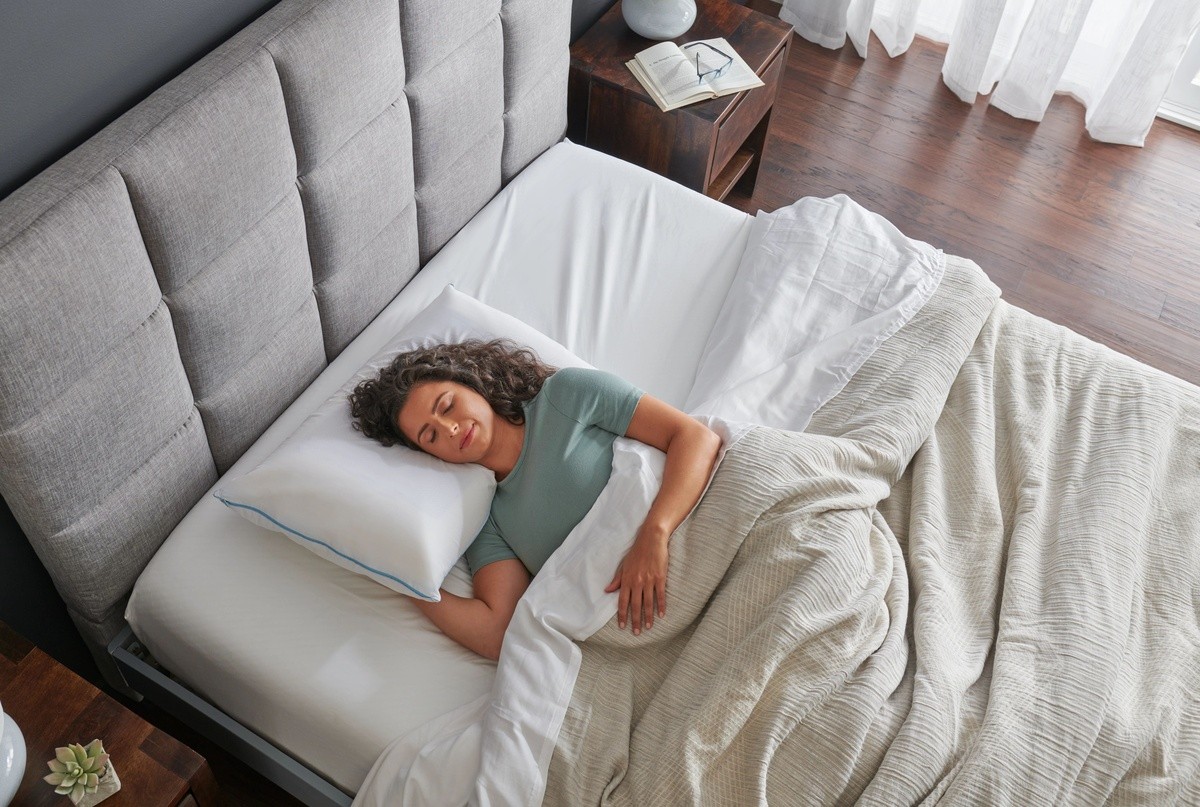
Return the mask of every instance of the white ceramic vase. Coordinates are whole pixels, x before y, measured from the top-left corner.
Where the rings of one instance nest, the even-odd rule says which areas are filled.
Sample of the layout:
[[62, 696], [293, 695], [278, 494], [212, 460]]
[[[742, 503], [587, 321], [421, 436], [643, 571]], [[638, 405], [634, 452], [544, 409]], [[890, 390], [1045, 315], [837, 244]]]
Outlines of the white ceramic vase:
[[22, 733], [12, 718], [4, 713], [0, 705], [0, 807], [7, 807], [13, 799], [22, 781], [26, 764], [26, 748]]
[[622, 9], [623, 16], [628, 26], [636, 33], [646, 38], [656, 40], [669, 40], [680, 36], [691, 28], [697, 14], [695, 0], [623, 0]]

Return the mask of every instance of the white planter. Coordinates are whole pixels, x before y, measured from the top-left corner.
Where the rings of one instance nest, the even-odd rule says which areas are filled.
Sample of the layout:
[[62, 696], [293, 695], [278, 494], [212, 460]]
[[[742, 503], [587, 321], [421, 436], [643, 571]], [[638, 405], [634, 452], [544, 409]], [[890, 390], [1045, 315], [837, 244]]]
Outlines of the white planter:
[[680, 36], [690, 29], [695, 20], [696, 14], [695, 0], [623, 0], [622, 13], [627, 25], [636, 33], [649, 39], [660, 40], [669, 40]]
[[20, 786], [26, 766], [26, 749], [23, 735], [14, 721], [0, 709], [0, 807], [8, 807]]
[[121, 784], [111, 760], [105, 770], [104, 774], [99, 778], [98, 787], [95, 792], [83, 795], [76, 807], [92, 807], [120, 790]]

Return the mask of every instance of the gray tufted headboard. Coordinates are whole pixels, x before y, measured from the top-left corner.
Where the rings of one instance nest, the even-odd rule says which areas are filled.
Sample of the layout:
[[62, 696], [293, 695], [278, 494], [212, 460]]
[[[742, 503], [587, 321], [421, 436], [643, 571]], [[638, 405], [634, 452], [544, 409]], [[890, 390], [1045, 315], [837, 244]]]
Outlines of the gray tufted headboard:
[[565, 131], [570, 3], [565, 0], [286, 0], [0, 204], [0, 489], [94, 651], [123, 626], [122, 607], [134, 580], [175, 524], [264, 429], [386, 304], [442, 245], [514, 175]]

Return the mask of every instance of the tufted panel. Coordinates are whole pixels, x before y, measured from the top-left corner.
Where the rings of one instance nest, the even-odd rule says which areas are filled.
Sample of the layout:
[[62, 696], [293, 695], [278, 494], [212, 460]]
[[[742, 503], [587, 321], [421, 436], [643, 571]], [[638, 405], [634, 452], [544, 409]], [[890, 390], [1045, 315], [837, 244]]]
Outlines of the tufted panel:
[[564, 132], [570, 4], [533, 0], [285, 0], [0, 204], [0, 489], [94, 650], [112, 635], [131, 584], [172, 528], [216, 479], [502, 185]]
[[413, 150], [421, 260], [427, 260], [500, 188], [504, 101], [503, 38], [499, 1], [477, 2], [470, 0], [417, 0], [400, 6], [406, 46], [406, 66], [409, 78], [407, 93], [413, 121], [414, 139]]
[[405, 98], [398, 98], [354, 136], [333, 157], [300, 179], [309, 230], [309, 246], [317, 298], [325, 328], [326, 354], [332, 359], [378, 313], [380, 300], [390, 300], [418, 269], [416, 201], [412, 175], [410, 118]]
[[418, 270], [417, 229], [413, 179], [411, 126], [404, 94], [405, 73], [398, 4], [376, 0], [350, 0], [318, 6], [266, 46], [275, 59], [292, 123], [317, 301], [324, 328], [326, 358], [333, 359], [380, 309], [380, 301], [389, 301]]
[[505, 40], [504, 54], [505, 100], [504, 118], [505, 136], [502, 163], [503, 180], [507, 182], [544, 150], [546, 140], [559, 140], [566, 127], [566, 106], [558, 102], [566, 98], [569, 63], [569, 49], [518, 47], [517, 43], [547, 39], [553, 41], [562, 29], [570, 26], [571, 4], [533, 0], [508, 0], [501, 13]]
[[170, 316], [152, 271], [125, 186], [116, 170], [107, 168], [0, 248], [0, 275], [7, 285], [0, 297], [0, 339], [4, 370], [0, 377], [0, 456], [5, 498], [59, 587], [76, 610], [100, 615], [129, 589], [163, 535], [141, 529], [147, 516], [152, 521], [165, 511], [176, 521], [216, 478], [203, 427], [179, 357]]
[[[0, 345], [5, 367], [0, 376], [0, 426], [6, 433], [36, 415], [64, 386], [69, 386], [98, 356], [108, 353], [138, 328], [158, 307], [161, 297], [123, 182], [116, 170], [108, 169], [93, 178], [60, 204], [52, 208], [0, 248], [0, 276], [5, 284], [0, 299]], [[47, 324], [35, 327], [33, 312]]]
[[394, 0], [346, 0], [317, 6], [265, 45], [276, 63], [291, 119], [299, 162], [299, 173], [304, 175], [330, 158], [350, 139], [401, 96], [405, 81], [398, 8]]
[[301, 304], [313, 295], [304, 216], [296, 181], [297, 168], [289, 117], [275, 64], [268, 50], [261, 50], [185, 104], [114, 162], [125, 179], [152, 265], [176, 321], [179, 352], [202, 414], [217, 467], [222, 472], [319, 372], [326, 362], [320, 339], [302, 339], [295, 344], [289, 374], [275, 374], [276, 387], [260, 391], [252, 408], [240, 407], [238, 390], [224, 391], [225, 384], [243, 385], [242, 371], [285, 328], [320, 335], [320, 322], [314, 307]]
[[113, 163], [125, 178], [150, 259], [166, 295], [175, 292], [236, 242], [278, 202], [295, 182], [296, 168], [287, 113], [272, 60], [262, 51], [185, 104]]

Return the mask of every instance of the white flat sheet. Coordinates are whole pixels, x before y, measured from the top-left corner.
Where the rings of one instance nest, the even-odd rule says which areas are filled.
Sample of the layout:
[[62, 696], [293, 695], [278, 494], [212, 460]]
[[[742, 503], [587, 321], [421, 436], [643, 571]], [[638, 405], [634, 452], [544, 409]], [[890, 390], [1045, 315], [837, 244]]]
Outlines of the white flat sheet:
[[[164, 666], [236, 719], [270, 739], [348, 791], [356, 791], [383, 748], [398, 735], [488, 693], [496, 667], [445, 638], [419, 614], [408, 599], [324, 561], [278, 534], [255, 527], [206, 496], [174, 531], [138, 581], [125, 614], [137, 634]], [[618, 373], [655, 395], [681, 407], [692, 385], [700, 355], [742, 256], [753, 219], [643, 170], [567, 142], [547, 151], [478, 214], [229, 471], [236, 475], [254, 466], [448, 283], [534, 326], [597, 366]], [[463, 593], [470, 583], [463, 574], [446, 585]]]
[[[916, 314], [938, 288], [945, 267], [944, 254], [927, 244], [906, 238], [888, 222], [841, 195], [830, 199], [803, 199], [791, 207], [758, 216], [743, 261], [705, 351], [693, 398], [729, 447], [744, 433], [747, 423], [765, 422], [786, 429], [801, 430], [820, 406], [837, 394], [880, 344]], [[615, 445], [612, 478], [595, 505], [536, 576], [518, 606], [507, 632], [492, 696], [462, 707], [457, 713], [399, 739], [382, 756], [355, 801], [355, 807], [482, 805], [530, 805], [542, 803], [546, 774], [582, 657], [578, 645], [615, 616], [617, 593], [603, 593], [613, 570], [627, 551], [660, 486], [664, 454], [637, 442], [620, 438]]]

